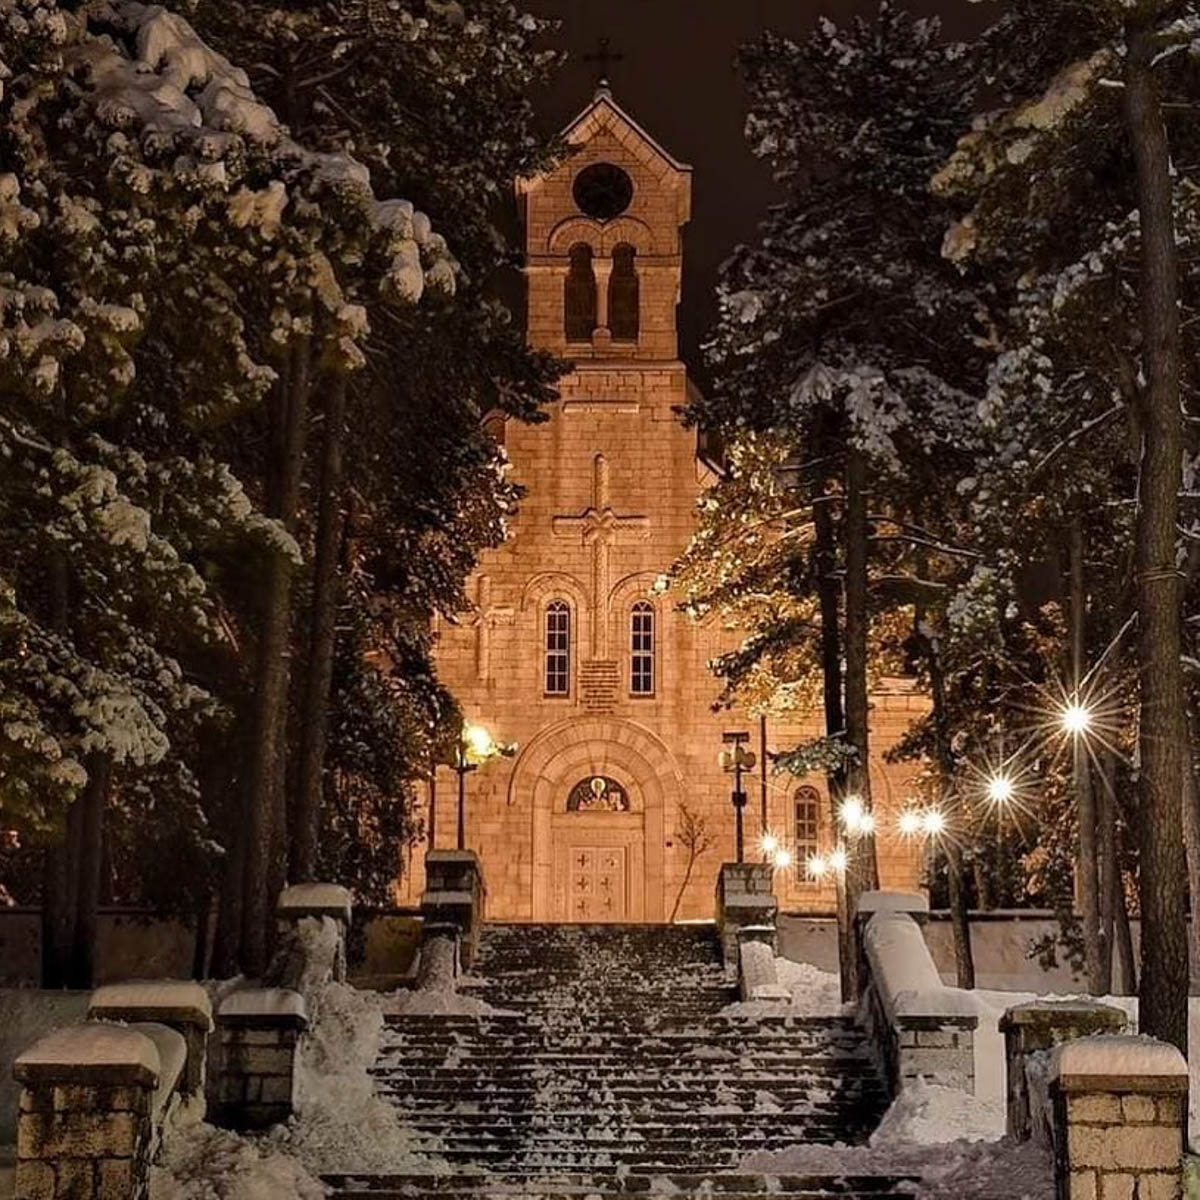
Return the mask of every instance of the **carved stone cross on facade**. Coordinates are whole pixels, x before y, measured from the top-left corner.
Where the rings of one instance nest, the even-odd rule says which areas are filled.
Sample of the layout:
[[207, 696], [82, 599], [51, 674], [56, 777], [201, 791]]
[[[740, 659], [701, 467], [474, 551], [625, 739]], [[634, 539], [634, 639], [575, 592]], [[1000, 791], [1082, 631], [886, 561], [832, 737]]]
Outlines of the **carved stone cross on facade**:
[[614, 512], [610, 500], [609, 465], [603, 454], [597, 453], [593, 462], [593, 504], [579, 516], [555, 516], [552, 521], [552, 531], [557, 536], [578, 538], [592, 551], [591, 612], [591, 657], [595, 660], [604, 659], [607, 653], [608, 605], [610, 586], [610, 554], [612, 547], [622, 541], [644, 540], [649, 537], [650, 519], [643, 515], [620, 515]]
[[511, 623], [515, 610], [509, 606], [492, 606], [491, 601], [491, 579], [483, 573], [477, 577], [476, 588], [475, 611], [469, 623], [474, 628], [476, 636], [476, 669], [478, 677], [484, 681], [490, 676], [490, 632], [496, 625]]

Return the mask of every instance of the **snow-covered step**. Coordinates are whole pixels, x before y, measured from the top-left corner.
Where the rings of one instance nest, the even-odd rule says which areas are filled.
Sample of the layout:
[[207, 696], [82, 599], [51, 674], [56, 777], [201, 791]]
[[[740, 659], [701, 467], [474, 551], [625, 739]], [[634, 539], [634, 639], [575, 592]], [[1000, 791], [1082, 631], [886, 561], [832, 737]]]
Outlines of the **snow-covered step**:
[[865, 1142], [886, 1106], [886, 1092], [860, 1030], [846, 1018], [814, 1018], [785, 1013], [754, 1020], [724, 1011], [738, 997], [721, 966], [714, 931], [704, 927], [485, 927], [469, 993], [502, 1011], [484, 1016], [397, 1016], [389, 1018], [374, 1073], [378, 1090], [416, 1131], [435, 1140], [449, 1176], [332, 1178], [340, 1200], [436, 1197], [440, 1200], [523, 1195], [537, 1198], [632, 1195], [788, 1196], [882, 1200], [903, 1189], [897, 1180], [772, 1179], [737, 1172], [750, 1153], [796, 1145]]

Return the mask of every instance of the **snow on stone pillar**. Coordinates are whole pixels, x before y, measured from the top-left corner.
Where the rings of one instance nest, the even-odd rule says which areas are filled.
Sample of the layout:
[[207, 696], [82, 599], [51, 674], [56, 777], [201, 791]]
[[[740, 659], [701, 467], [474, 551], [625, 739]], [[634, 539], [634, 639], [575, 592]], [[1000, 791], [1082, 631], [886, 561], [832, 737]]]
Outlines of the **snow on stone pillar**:
[[[349, 890], [339, 885], [326, 883], [308, 883], [288, 886], [281, 892], [276, 905], [276, 914], [281, 946], [301, 946], [300, 923], [308, 918], [320, 921], [325, 918], [333, 920], [338, 927], [338, 939], [336, 953], [331, 972], [334, 981], [343, 982], [346, 976], [346, 950], [352, 916], [352, 896]], [[281, 979], [272, 981], [295, 986], [297, 979]]]
[[1049, 1139], [1046, 1082], [1051, 1051], [1060, 1044], [1088, 1036], [1123, 1033], [1126, 1026], [1126, 1015], [1116, 1007], [1089, 1000], [1044, 1000], [1025, 1003], [1008, 1009], [998, 1024], [1004, 1037], [1007, 1081], [1006, 1122], [1008, 1136], [1018, 1141]]
[[217, 1048], [209, 1106], [213, 1123], [237, 1130], [255, 1130], [286, 1121], [294, 1111], [298, 1041], [308, 1023], [303, 996], [288, 989], [269, 988], [235, 991], [221, 1002], [217, 1015]]
[[1059, 1200], [1179, 1200], [1182, 1194], [1182, 1170], [1187, 1112], [1188, 1066], [1182, 1054], [1171, 1045], [1148, 1038], [1121, 1036], [1095, 1036], [1063, 1043], [1052, 1052], [1049, 1073], [1053, 1120], [1056, 1191]]
[[716, 922], [721, 944], [722, 956], [727, 972], [738, 970], [740, 958], [741, 931], [753, 927], [757, 931], [752, 939], [767, 942], [773, 953], [777, 952], [777, 937], [776, 928], [777, 902], [774, 895], [774, 869], [771, 863], [726, 863], [721, 866], [716, 885]]
[[893, 1096], [918, 1079], [973, 1094], [975, 1090], [974, 1036], [978, 1023], [978, 1005], [971, 993], [943, 985], [920, 927], [910, 913], [885, 906], [876, 911], [865, 924], [862, 939], [867, 970], [865, 1004], [867, 1029], [879, 1047]]
[[469, 850], [434, 850], [425, 855], [426, 889], [421, 900], [423, 945], [436, 938], [448, 938], [458, 943], [458, 963], [467, 970], [473, 963], [483, 918], [486, 893], [482, 870], [477, 855]]
[[[739, 990], [742, 1001], [789, 1002], [792, 995], [787, 988], [779, 984], [776, 963], [776, 955], [773, 943], [774, 926], [746, 926], [739, 930], [740, 937], [739, 956]], [[764, 934], [772, 935], [769, 939]]]
[[161, 980], [108, 985], [93, 991], [89, 1004], [89, 1018], [123, 1023], [156, 1022], [176, 1030], [183, 1036], [186, 1046], [186, 1060], [179, 1090], [187, 1097], [203, 1097], [208, 1040], [213, 1027], [211, 1002], [203, 987], [193, 981]]
[[142, 1200], [146, 1196], [153, 1135], [154, 1098], [162, 1070], [158, 1050], [152, 1039], [130, 1028], [96, 1022], [55, 1030], [15, 1059], [13, 1076], [21, 1085], [14, 1200]]

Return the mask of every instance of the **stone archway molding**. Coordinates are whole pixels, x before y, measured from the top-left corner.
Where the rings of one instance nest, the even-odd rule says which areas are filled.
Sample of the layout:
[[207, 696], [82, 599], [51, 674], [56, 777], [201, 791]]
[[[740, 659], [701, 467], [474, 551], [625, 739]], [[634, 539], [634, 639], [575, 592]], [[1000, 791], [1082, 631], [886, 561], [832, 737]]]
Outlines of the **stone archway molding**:
[[655, 923], [665, 919], [665, 834], [667, 818], [684, 798], [684, 778], [672, 753], [655, 733], [634, 721], [610, 716], [591, 715], [568, 718], [544, 729], [521, 751], [510, 776], [508, 802], [513, 805], [530, 804], [533, 857], [532, 898], [531, 910], [535, 922], [554, 919], [554, 816], [565, 804], [570, 788], [587, 774], [612, 776], [628, 790], [635, 812], [642, 813], [644, 845], [644, 920]]

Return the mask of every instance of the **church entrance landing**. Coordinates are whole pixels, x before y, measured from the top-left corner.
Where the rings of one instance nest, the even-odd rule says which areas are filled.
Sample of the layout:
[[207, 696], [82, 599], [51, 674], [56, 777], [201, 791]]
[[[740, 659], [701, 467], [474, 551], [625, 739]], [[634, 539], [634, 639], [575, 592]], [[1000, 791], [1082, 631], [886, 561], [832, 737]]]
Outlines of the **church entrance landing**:
[[584, 717], [563, 721], [540, 732], [519, 755], [510, 780], [509, 802], [514, 806], [530, 806], [533, 859], [531, 910], [533, 920], [542, 922], [601, 923], [662, 922], [665, 918], [664, 844], [666, 820], [672, 820], [683, 794], [681, 775], [664, 743], [643, 726], [616, 717]]

